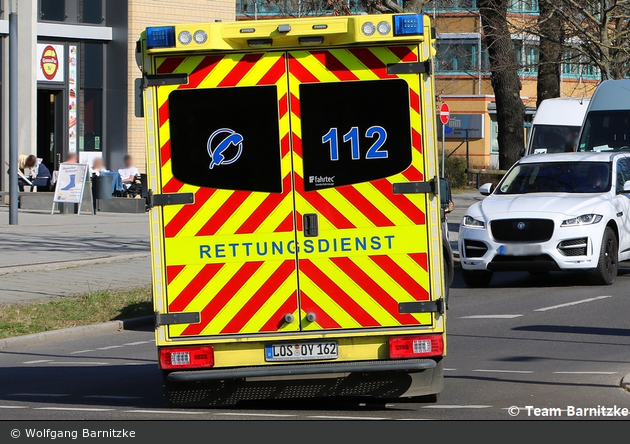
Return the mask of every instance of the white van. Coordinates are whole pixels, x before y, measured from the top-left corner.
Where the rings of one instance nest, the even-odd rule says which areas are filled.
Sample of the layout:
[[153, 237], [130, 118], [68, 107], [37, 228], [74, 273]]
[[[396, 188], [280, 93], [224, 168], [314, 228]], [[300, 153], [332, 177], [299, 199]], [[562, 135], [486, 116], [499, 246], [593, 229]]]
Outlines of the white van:
[[588, 98], [564, 97], [544, 100], [539, 106], [535, 115], [527, 146], [526, 154], [538, 154], [574, 151], [590, 99]]
[[579, 140], [578, 151], [628, 151], [630, 146], [630, 80], [609, 80], [601, 83], [596, 90], [590, 102], [581, 135]]

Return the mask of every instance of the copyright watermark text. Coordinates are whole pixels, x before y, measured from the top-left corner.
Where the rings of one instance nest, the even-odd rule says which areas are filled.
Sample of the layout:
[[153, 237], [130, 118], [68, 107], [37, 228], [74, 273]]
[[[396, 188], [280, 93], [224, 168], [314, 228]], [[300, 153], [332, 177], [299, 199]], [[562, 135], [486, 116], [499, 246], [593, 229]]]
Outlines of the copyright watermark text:
[[48, 439], [52, 440], [59, 439], [71, 439], [75, 440], [79, 438], [136, 438], [136, 432], [132, 430], [122, 429], [115, 429], [95, 430], [86, 428], [78, 430], [62, 430], [46, 428], [44, 429], [26, 428], [22, 430], [18, 429], [11, 430], [10, 435], [13, 439], [24, 438]]
[[506, 409], [509, 415], [515, 417], [520, 415], [530, 417], [619, 417], [630, 417], [630, 409], [619, 407], [616, 404], [610, 407], [599, 405], [595, 407], [586, 407], [566, 406], [565, 408], [555, 407], [547, 407], [541, 408], [533, 406], [526, 406], [522, 407], [512, 406]]

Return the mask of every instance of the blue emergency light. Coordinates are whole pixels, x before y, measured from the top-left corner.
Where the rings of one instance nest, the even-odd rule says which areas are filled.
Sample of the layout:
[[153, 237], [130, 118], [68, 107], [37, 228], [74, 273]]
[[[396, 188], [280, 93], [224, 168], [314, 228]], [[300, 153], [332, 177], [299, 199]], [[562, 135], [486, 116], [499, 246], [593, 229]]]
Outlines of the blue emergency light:
[[417, 14], [415, 15], [394, 15], [394, 36], [419, 35], [423, 34], [423, 14]]
[[148, 27], [146, 30], [147, 48], [175, 47], [175, 27], [171, 26], [164, 26], [162, 27]]

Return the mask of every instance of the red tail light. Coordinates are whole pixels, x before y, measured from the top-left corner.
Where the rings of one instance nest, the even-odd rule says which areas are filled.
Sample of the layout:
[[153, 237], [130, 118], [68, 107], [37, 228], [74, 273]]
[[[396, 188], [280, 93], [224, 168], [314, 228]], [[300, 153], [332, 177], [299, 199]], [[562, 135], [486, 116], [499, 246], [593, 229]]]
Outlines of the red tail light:
[[389, 344], [390, 358], [395, 359], [420, 357], [443, 356], [444, 344], [442, 335], [422, 335], [420, 336], [409, 336], [389, 338]]
[[211, 368], [214, 364], [214, 359], [213, 348], [209, 346], [201, 347], [177, 347], [161, 348], [159, 352], [161, 368], [165, 370], [184, 369]]

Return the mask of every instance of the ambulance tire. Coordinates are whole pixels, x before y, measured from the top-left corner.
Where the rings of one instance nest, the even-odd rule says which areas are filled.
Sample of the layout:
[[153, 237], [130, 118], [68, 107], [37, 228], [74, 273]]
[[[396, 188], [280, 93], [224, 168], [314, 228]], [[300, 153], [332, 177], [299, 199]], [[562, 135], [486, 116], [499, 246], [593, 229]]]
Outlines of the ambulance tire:
[[493, 274], [491, 271], [481, 270], [467, 270], [462, 268], [462, 276], [464, 281], [468, 287], [475, 288], [484, 288], [488, 286], [492, 280]]

